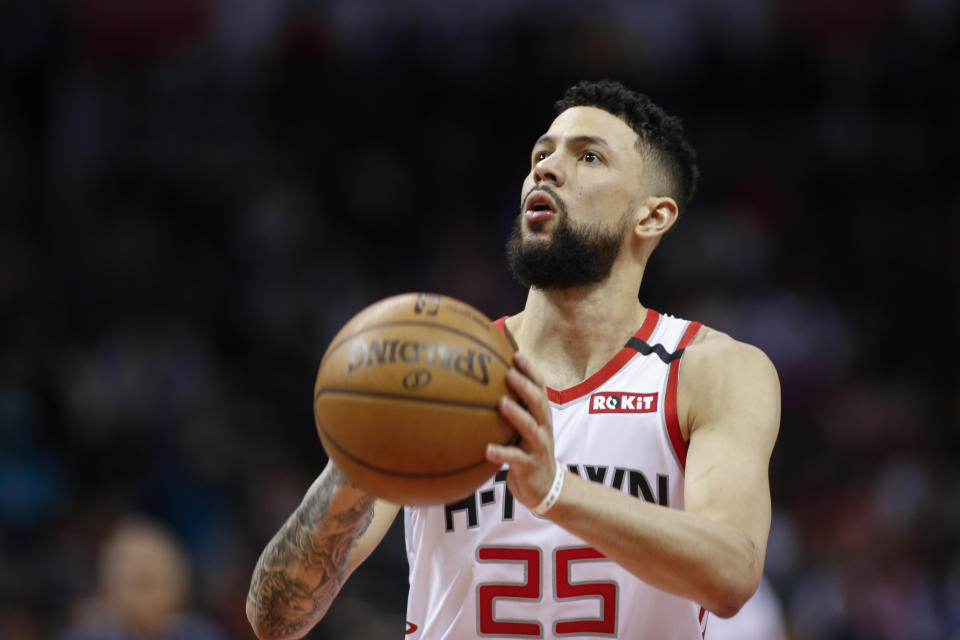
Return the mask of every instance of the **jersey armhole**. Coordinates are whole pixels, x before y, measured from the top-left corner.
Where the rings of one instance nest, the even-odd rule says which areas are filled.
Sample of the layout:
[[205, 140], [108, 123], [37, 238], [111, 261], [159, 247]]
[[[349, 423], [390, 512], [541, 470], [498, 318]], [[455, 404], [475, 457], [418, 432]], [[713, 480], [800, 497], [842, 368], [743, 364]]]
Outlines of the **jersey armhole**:
[[[665, 395], [664, 414], [669, 437], [681, 469], [685, 469], [688, 443], [682, 437], [677, 409], [677, 393], [680, 363], [682, 359], [682, 353], [679, 357], [673, 360], [670, 365]], [[691, 322], [687, 327], [678, 343], [676, 353], [682, 352], [694, 338], [703, 325], [699, 322]]]

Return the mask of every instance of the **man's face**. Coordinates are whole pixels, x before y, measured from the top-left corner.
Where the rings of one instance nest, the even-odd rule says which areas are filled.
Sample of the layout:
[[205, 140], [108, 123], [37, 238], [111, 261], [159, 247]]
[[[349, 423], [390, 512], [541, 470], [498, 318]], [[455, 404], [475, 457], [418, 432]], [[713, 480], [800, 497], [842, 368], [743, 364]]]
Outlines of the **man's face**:
[[592, 284], [605, 280], [609, 275], [633, 220], [633, 214], [640, 199], [642, 159], [635, 146], [638, 137], [627, 124], [606, 111], [591, 107], [575, 107], [561, 113], [534, 146], [531, 159], [531, 170], [524, 182], [521, 197], [521, 212], [507, 245], [508, 261], [518, 279], [526, 285], [544, 289], [561, 289]]
[[170, 620], [186, 598], [187, 570], [179, 551], [172, 542], [151, 529], [131, 525], [112, 539], [102, 570], [105, 595], [119, 617], [128, 625], [144, 633], [157, 634]]

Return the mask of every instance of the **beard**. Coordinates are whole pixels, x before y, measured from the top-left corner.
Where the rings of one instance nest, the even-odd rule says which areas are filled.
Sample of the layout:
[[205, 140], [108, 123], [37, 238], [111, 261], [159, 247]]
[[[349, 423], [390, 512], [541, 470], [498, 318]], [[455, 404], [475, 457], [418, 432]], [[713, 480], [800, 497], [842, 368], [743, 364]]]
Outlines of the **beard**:
[[514, 276], [524, 286], [547, 290], [560, 290], [600, 283], [608, 278], [623, 241], [626, 230], [629, 225], [629, 212], [625, 212], [618, 225], [612, 229], [606, 229], [599, 225], [576, 225], [570, 221], [565, 204], [551, 192], [558, 206], [557, 223], [551, 238], [540, 241], [525, 242], [522, 233], [523, 213], [518, 217], [506, 244], [507, 261]]

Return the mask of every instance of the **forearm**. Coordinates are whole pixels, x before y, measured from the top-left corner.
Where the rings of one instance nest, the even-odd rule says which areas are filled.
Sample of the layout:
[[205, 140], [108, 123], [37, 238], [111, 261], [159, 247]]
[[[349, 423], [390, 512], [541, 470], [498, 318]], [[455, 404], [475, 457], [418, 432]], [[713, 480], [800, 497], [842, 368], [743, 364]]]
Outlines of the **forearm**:
[[733, 615], [755, 590], [762, 571], [762, 558], [754, 541], [734, 527], [693, 514], [649, 503], [567, 473], [561, 498], [547, 514], [548, 518], [585, 540], [609, 558], [654, 587], [695, 601], [721, 617]]
[[254, 571], [247, 600], [247, 615], [258, 637], [265, 639], [300, 638], [324, 615], [346, 579], [351, 546], [372, 520], [374, 498], [353, 487], [335, 466], [329, 465], [310, 488], [299, 506], [268, 544], [261, 555]]

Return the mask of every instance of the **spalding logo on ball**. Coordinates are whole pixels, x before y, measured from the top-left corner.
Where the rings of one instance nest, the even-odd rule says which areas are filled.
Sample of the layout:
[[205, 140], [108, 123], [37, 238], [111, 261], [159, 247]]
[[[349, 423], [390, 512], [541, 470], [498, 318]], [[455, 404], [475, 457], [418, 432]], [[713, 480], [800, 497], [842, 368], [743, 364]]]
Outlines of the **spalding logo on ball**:
[[445, 504], [467, 496], [499, 469], [484, 458], [487, 443], [513, 444], [518, 437], [513, 427], [501, 417], [496, 406], [500, 397], [508, 393], [505, 374], [513, 365], [514, 348], [485, 315], [463, 302], [436, 294], [408, 293], [381, 300], [356, 314], [333, 339], [321, 361], [314, 390], [314, 413], [317, 430], [325, 450], [347, 477], [373, 495], [401, 504]]

